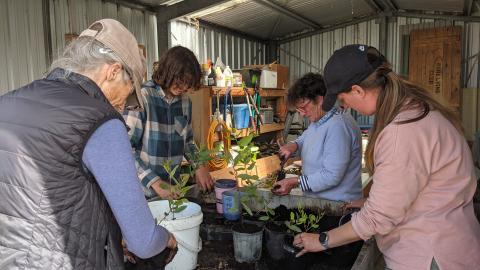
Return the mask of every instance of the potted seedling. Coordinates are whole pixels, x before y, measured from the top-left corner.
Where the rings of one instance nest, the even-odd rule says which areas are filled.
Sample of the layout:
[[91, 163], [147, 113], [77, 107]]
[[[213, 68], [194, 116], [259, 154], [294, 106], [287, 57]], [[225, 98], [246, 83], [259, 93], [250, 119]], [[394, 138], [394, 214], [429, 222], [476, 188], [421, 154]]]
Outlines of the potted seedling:
[[170, 186], [165, 184], [160, 187], [167, 189], [176, 196], [167, 200], [149, 202], [149, 206], [152, 213], [157, 222], [163, 226], [175, 236], [179, 247], [177, 255], [171, 263], [165, 269], [192, 269], [196, 267], [198, 253], [201, 249], [201, 240], [199, 235], [200, 229], [200, 225], [203, 220], [203, 214], [199, 205], [188, 201], [185, 197], [187, 193], [193, 186], [188, 186], [188, 180], [194, 173], [197, 168], [207, 162], [210, 155], [206, 152], [206, 148], [202, 148], [190, 157], [190, 163], [187, 174], [182, 174], [178, 177], [176, 176], [179, 169], [179, 165], [172, 168], [170, 161], [163, 162], [163, 167], [168, 174]]
[[188, 185], [189, 179], [194, 177], [195, 171], [201, 166], [205, 165], [211, 158], [210, 151], [206, 147], [202, 147], [198, 150], [187, 154], [189, 162], [186, 173], [181, 174], [177, 177], [177, 172], [180, 168], [180, 164], [175, 166], [172, 168], [170, 159], [163, 162], [162, 166], [168, 175], [169, 184], [161, 183], [160, 187], [169, 191], [172, 196], [168, 200], [169, 211], [165, 213], [164, 219], [171, 214], [171, 219], [175, 220], [175, 214], [180, 212], [186, 209], [188, 201], [186, 195], [189, 190], [193, 188], [193, 185]]
[[297, 253], [299, 251], [297, 247], [293, 246], [293, 242], [294, 234], [305, 232], [312, 232], [318, 229], [320, 221], [324, 215], [324, 212], [316, 214], [311, 213], [309, 214], [304, 210], [303, 206], [298, 205], [297, 211], [290, 211], [290, 221], [285, 221], [285, 225], [287, 226], [289, 234], [285, 235], [283, 246], [286, 251], [293, 254]]
[[[229, 153], [225, 157], [233, 166], [233, 175], [241, 188], [241, 192], [235, 192], [234, 198], [237, 202], [234, 206], [229, 208], [227, 203], [224, 204], [224, 212], [240, 212], [241, 207], [247, 215], [253, 216], [253, 212], [248, 204], [252, 200], [258, 200], [257, 187], [258, 176], [256, 172], [256, 157], [259, 149], [252, 144], [253, 134], [250, 134], [237, 142], [237, 148], [235, 157]], [[261, 256], [263, 233], [263, 227], [250, 223], [246, 223], [242, 220], [240, 223], [236, 224], [232, 227], [234, 248], [235, 257], [236, 261], [241, 263], [246, 262], [253, 262], [259, 260]], [[224, 192], [224, 202], [226, 194]]]

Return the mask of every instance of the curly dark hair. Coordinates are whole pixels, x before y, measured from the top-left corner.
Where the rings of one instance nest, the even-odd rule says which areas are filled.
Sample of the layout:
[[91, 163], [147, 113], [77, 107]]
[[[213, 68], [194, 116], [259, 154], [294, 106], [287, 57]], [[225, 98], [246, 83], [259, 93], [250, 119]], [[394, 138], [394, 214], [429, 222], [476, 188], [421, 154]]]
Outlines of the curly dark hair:
[[153, 80], [165, 90], [169, 89], [175, 83], [184, 85], [189, 88], [196, 90], [200, 87], [201, 73], [201, 67], [196, 57], [192, 51], [187, 48], [180, 46], [176, 46], [171, 48], [162, 56], [154, 70], [152, 77]]
[[310, 73], [312, 72], [306, 74], [297, 80], [296, 80], [294, 84], [289, 88], [287, 96], [287, 101], [290, 106], [294, 106], [297, 102], [303, 100], [301, 99], [306, 99], [310, 100], [315, 101], [317, 96], [325, 96], [326, 92], [326, 87], [324, 81], [323, 76], [318, 73]]

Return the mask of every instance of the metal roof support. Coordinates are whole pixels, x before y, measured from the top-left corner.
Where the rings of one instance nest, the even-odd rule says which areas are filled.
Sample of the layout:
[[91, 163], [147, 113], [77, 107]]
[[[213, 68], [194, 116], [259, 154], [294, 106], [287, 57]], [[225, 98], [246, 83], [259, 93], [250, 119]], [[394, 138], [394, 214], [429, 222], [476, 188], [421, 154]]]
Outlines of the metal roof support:
[[378, 19], [379, 21], [379, 50], [383, 55], [387, 55], [387, 47], [388, 49], [387, 43], [388, 37], [387, 39], [388, 31], [388, 19], [386, 15], [387, 14], [382, 13], [379, 17]]
[[140, 3], [138, 3], [134, 1], [116, 0], [105, 0], [103, 1], [112, 3], [126, 7], [143, 11], [148, 11], [154, 13], [155, 11], [155, 9], [151, 6]]
[[163, 6], [156, 9], [157, 25], [157, 32], [159, 55], [161, 55], [168, 50], [170, 42], [169, 23], [170, 20], [181, 17], [200, 10], [219, 4], [224, 3], [229, 1], [226, 0], [187, 0], [168, 6]]
[[51, 27], [50, 1], [48, 0], [43, 0], [42, 7], [43, 19], [44, 41], [45, 50], [46, 56], [45, 54], [46, 59], [47, 67], [49, 67], [53, 60], [52, 44]]
[[455, 15], [437, 14], [430, 14], [411, 12], [395, 12], [392, 16], [401, 17], [421, 18], [432, 19], [440, 19], [457, 21], [472, 22], [480, 22], [480, 16], [459, 16]]
[[464, 0], [464, 10], [463, 15], [466, 16], [470, 16], [472, 11], [473, 5], [475, 1], [473, 0]]
[[394, 1], [395, 0], [382, 0], [382, 2], [387, 6], [389, 10], [394, 12], [398, 11], [398, 7]]
[[246, 33], [226, 27], [213, 23], [203, 20], [199, 19], [199, 25], [202, 27], [214, 30], [239, 37], [249, 40], [261, 43], [267, 45], [269, 41], [265, 39], [260, 38], [247, 33]]
[[383, 12], [384, 10], [381, 5], [378, 4], [376, 0], [364, 0], [364, 1], [372, 10], [373, 11], [377, 13]]
[[272, 40], [267, 44], [266, 49], [266, 57], [265, 62], [267, 63], [271, 63], [275, 61], [279, 62], [278, 61], [278, 53], [279, 45], [277, 41], [273, 40]]
[[292, 18], [308, 26], [313, 29], [321, 29], [322, 27], [321, 25], [315, 22], [314, 21], [300, 15], [286, 8], [281, 6], [274, 2], [270, 0], [252, 0], [257, 3], [273, 10], [288, 17]]
[[300, 34], [279, 40], [278, 43], [281, 44], [300, 39], [314, 35], [319, 34], [337, 29], [364, 22], [372, 20], [378, 18], [378, 15], [373, 15], [371, 16], [367, 16], [346, 22], [330, 26], [322, 29], [316, 30], [311, 31]]

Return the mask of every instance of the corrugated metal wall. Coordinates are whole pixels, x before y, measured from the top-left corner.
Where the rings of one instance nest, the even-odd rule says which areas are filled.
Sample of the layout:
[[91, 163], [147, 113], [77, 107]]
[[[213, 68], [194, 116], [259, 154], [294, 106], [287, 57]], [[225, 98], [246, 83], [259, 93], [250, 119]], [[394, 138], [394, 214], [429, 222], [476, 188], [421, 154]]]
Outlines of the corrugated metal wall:
[[138, 42], [146, 47], [147, 57], [147, 65], [148, 77], [150, 77], [152, 69], [152, 63], [158, 59], [157, 33], [156, 16], [152, 13], [142, 11], [100, 0], [85, 0], [81, 1], [75, 0], [50, 0], [50, 10], [52, 34], [52, 46], [53, 56], [55, 57], [61, 53], [65, 46], [65, 34], [79, 34], [92, 23], [97, 20], [103, 18], [110, 18], [117, 19], [129, 29], [135, 36]]
[[[280, 63], [290, 67], [290, 83], [307, 72], [322, 72], [323, 68], [333, 51], [347, 44], [358, 43], [368, 44], [378, 48], [380, 31], [379, 25], [373, 20], [365, 22], [285, 43], [280, 45]], [[404, 58], [408, 56], [408, 48], [403, 48], [403, 39], [408, 38], [411, 30], [450, 26], [462, 26], [464, 33], [463, 41], [462, 78], [462, 88], [480, 89], [480, 22], [465, 22], [441, 19], [431, 19], [396, 17], [396, 18], [389, 18], [387, 28], [387, 48], [386, 57], [392, 64], [395, 71], [402, 74], [405, 69]], [[368, 125], [373, 123], [373, 117], [363, 117], [354, 113], [360, 125]], [[469, 135], [480, 127], [479, 120], [472, 119], [473, 123], [463, 123], [470, 130]], [[477, 100], [474, 106], [479, 106], [478, 94], [467, 93]], [[470, 111], [476, 108], [466, 108], [471, 105], [465, 104], [463, 110]]]
[[[332, 55], [333, 51], [347, 44], [358, 43], [363, 43], [378, 47], [379, 43], [379, 25], [373, 20], [361, 23], [294, 41], [284, 43], [280, 45], [280, 63], [284, 64], [290, 67], [290, 81], [293, 81], [307, 72], [321, 72], [328, 58]], [[395, 71], [400, 72], [403, 67], [401, 67], [403, 54], [402, 42], [402, 38], [410, 33], [410, 30], [457, 25], [463, 27], [464, 31], [463, 53], [464, 77], [463, 86], [471, 88], [480, 88], [479, 75], [480, 61], [478, 61], [478, 54], [480, 50], [480, 23], [476, 22], [465, 22], [440, 19], [428, 19], [397, 17], [399, 18], [389, 18], [387, 34], [387, 50], [386, 57], [393, 65]]]
[[281, 44], [279, 50], [280, 50], [279, 59], [280, 63], [289, 66], [290, 72], [290, 82], [293, 82], [307, 72], [322, 72], [328, 58], [332, 55], [335, 50], [340, 48], [345, 45], [354, 43], [369, 44], [373, 46], [378, 46], [379, 42], [379, 25], [375, 23], [375, 19], [369, 21], [341, 28], [331, 31], [289, 42]]
[[[78, 34], [96, 20], [103, 18], [113, 18], [122, 22], [136, 37], [139, 43], [145, 45], [147, 52], [147, 62], [150, 67], [158, 58], [158, 53], [156, 23], [156, 18], [154, 14], [99, 0], [49, 0], [51, 40], [45, 40], [47, 35], [44, 30], [44, 23], [48, 25], [48, 13], [41, 9], [45, 1], [37, 0], [1, 0], [0, 17], [0, 57], [2, 64], [0, 68], [0, 94], [19, 87], [35, 79], [41, 78], [48, 69], [50, 62], [47, 52], [51, 49], [54, 59], [62, 52], [65, 46], [65, 34]], [[151, 67], [148, 71], [150, 77]], [[50, 44], [50, 48], [45, 44]]]
[[0, 95], [10, 90], [25, 84], [35, 79], [40, 77], [47, 67], [47, 61], [45, 51], [45, 45], [43, 25], [44, 19], [42, 13], [42, 1], [36, 0], [2, 0], [0, 11], [0, 57], [1, 61], [0, 70]]
[[239, 69], [246, 65], [255, 64], [261, 64], [265, 63], [266, 46], [262, 43], [234, 36], [210, 29], [196, 26], [180, 20], [170, 22], [170, 46], [180, 45], [191, 49], [196, 55], [200, 63], [204, 63], [208, 58], [215, 62], [216, 58], [220, 57], [225, 65], [229, 65], [233, 69]]

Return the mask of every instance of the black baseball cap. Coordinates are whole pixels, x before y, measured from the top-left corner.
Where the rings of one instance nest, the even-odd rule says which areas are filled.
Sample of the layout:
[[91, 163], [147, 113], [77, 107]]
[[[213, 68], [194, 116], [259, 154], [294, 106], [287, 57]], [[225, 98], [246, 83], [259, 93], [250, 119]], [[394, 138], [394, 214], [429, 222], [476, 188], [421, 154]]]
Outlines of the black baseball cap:
[[[335, 51], [333, 55], [329, 59], [324, 69], [324, 79], [327, 90], [322, 106], [323, 111], [330, 111], [335, 104], [338, 94], [349, 91], [353, 85], [361, 83], [365, 79], [377, 69], [382, 63], [386, 61], [385, 57], [375, 48], [367, 45], [357, 44], [345, 46]], [[371, 61], [369, 61], [367, 54], [378, 55]]]

